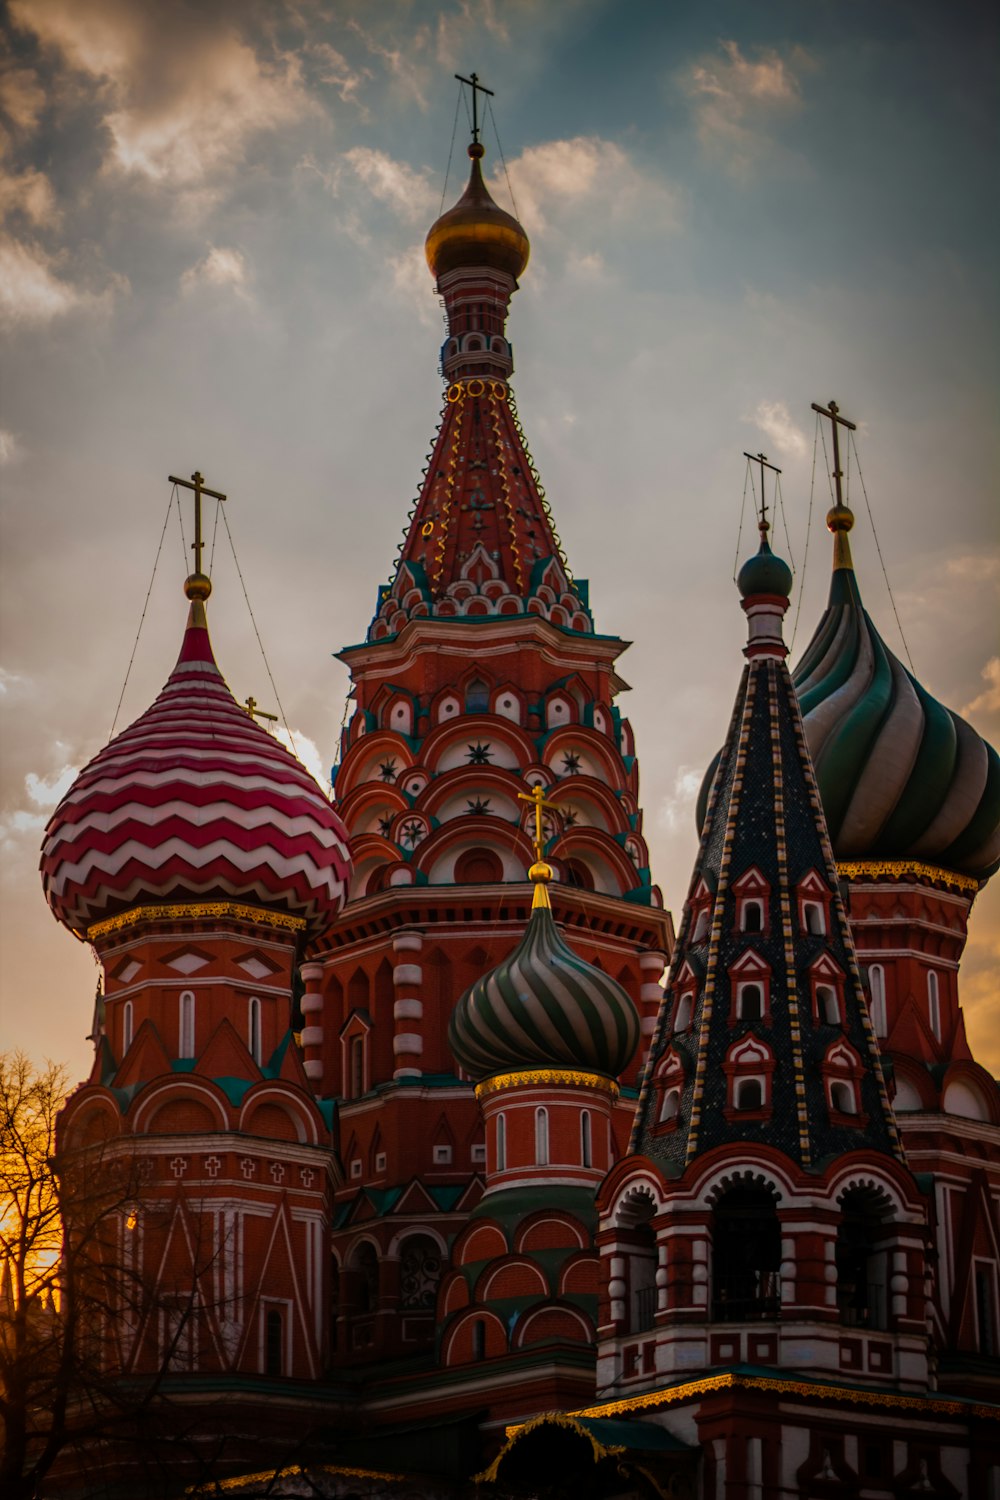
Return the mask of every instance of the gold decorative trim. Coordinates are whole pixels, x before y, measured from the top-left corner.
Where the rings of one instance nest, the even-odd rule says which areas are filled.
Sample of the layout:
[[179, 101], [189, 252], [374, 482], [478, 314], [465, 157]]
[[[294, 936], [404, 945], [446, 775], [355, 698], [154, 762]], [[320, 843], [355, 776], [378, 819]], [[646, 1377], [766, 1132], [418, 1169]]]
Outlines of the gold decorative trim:
[[89, 926], [87, 930], [87, 938], [91, 943], [108, 934], [149, 921], [197, 920], [231, 918], [274, 927], [298, 933], [306, 929], [306, 919], [286, 913], [274, 912], [253, 906], [229, 901], [217, 901], [204, 903], [177, 903], [136, 907], [112, 917], [104, 919]]
[[249, 1485], [272, 1484], [282, 1479], [303, 1476], [307, 1478], [310, 1472], [387, 1481], [401, 1481], [407, 1477], [403, 1474], [341, 1465], [291, 1465], [276, 1471], [272, 1469], [213, 1481], [208, 1485], [193, 1485], [186, 1487], [184, 1494], [196, 1496], [215, 1493], [219, 1491], [235, 1491]]
[[597, 1089], [617, 1098], [619, 1094], [619, 1086], [615, 1081], [603, 1075], [588, 1072], [553, 1068], [549, 1069], [532, 1069], [495, 1075], [477, 1084], [475, 1089], [477, 1100], [492, 1093], [516, 1087], [554, 1085], [559, 1085]]
[[903, 860], [899, 861], [838, 861], [836, 866], [839, 877], [853, 879], [910, 876], [931, 880], [937, 883], [948, 884], [960, 890], [976, 893], [981, 889], [981, 883], [977, 878], [918, 861]]
[[[901, 1395], [887, 1392], [853, 1388], [815, 1382], [726, 1373], [672, 1387], [587, 1407], [566, 1415], [578, 1417], [610, 1417], [648, 1410], [724, 1389], [766, 1390], [779, 1394], [820, 1397], [857, 1404], [936, 1412], [949, 1415], [973, 1415], [991, 1420], [1000, 1416], [1000, 1407], [947, 1400], [942, 1398]], [[508, 1438], [520, 1429], [517, 1423], [506, 1429]]]
[[591, 1445], [594, 1464], [608, 1457], [620, 1457], [627, 1451], [623, 1445], [604, 1445], [577, 1420], [574, 1415], [547, 1411], [524, 1423], [506, 1428], [507, 1443], [487, 1469], [471, 1477], [474, 1484], [496, 1483], [500, 1465], [514, 1443], [540, 1427], [555, 1426], [566, 1428], [586, 1439]]

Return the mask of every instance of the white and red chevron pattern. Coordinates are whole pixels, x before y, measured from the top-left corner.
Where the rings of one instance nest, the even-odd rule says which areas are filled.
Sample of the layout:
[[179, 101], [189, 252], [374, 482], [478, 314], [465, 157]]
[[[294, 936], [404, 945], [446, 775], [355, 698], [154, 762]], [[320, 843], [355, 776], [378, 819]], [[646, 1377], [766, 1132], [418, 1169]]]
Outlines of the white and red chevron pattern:
[[138, 905], [167, 901], [235, 899], [305, 918], [309, 938], [321, 933], [343, 905], [350, 871], [348, 836], [341, 821], [303, 766], [236, 703], [215, 663], [201, 605], [191, 608], [180, 657], [163, 690], [148, 710], [92, 760], [57, 807], [46, 829], [40, 864], [46, 897], [57, 919], [82, 936], [93, 923]]

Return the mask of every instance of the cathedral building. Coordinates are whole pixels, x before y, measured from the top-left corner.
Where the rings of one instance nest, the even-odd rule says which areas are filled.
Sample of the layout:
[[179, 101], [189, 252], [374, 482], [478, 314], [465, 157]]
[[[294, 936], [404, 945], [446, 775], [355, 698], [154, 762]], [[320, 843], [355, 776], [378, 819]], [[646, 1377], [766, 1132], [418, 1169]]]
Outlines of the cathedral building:
[[[123, 1253], [149, 1292], [145, 1313], [109, 1317], [101, 1357], [128, 1376], [157, 1371], [203, 1452], [224, 1431], [217, 1473], [236, 1494], [295, 1459], [318, 1493], [347, 1496], [361, 1474], [377, 1493], [750, 1497], [1000, 1496], [999, 1094], [971, 1055], [959, 1010], [958, 972], [971, 904], [1000, 859], [1000, 762], [970, 727], [933, 700], [886, 648], [863, 607], [850, 555], [848, 506], [830, 511], [835, 550], [830, 604], [793, 678], [781, 630], [792, 578], [766, 539], [738, 576], [749, 640], [729, 732], [703, 788], [700, 846], [677, 939], [648, 866], [633, 732], [616, 704], [623, 640], [596, 630], [586, 583], [573, 576], [516, 414], [506, 314], [530, 253], [523, 227], [488, 194], [474, 137], [466, 192], [429, 230], [426, 257], [447, 314], [443, 407], [397, 562], [363, 640], [340, 651], [353, 685], [329, 802], [298, 763], [232, 698], [212, 654], [198, 549], [180, 657], [159, 698], [81, 772], [46, 829], [41, 875], [53, 914], [97, 951], [104, 977], [92, 1072], [61, 1117], [61, 1150], [118, 1152], [137, 1162], [138, 1191], [121, 1227]], [[178, 1489], [205, 1476], [194, 1461], [176, 1470]]]

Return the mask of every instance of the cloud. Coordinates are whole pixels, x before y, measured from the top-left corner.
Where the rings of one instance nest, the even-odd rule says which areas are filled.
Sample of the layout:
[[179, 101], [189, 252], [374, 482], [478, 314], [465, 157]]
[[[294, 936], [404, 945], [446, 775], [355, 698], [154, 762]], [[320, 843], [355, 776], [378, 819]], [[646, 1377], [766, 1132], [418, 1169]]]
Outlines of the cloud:
[[801, 88], [792, 64], [801, 72], [813, 64], [808, 54], [801, 48], [793, 48], [790, 62], [773, 49], [762, 50], [754, 60], [745, 57], [736, 41], [723, 40], [720, 53], [694, 64], [681, 81], [694, 103], [694, 114], [699, 141], [708, 150], [719, 157], [734, 175], [744, 175], [767, 145], [770, 120], [777, 115], [792, 113], [802, 106]]
[[990, 659], [982, 669], [981, 675], [987, 686], [982, 692], [961, 709], [961, 715], [988, 714], [1000, 712], [1000, 655]]
[[[22, 806], [6, 811], [0, 818], [0, 848], [13, 853], [18, 837], [29, 833], [36, 836], [44, 829], [52, 809], [73, 783], [79, 772], [79, 767], [66, 764], [46, 778], [33, 772], [26, 775], [24, 786], [30, 806]], [[0, 673], [0, 683], [4, 674]]]
[[36, 244], [23, 243], [6, 236], [0, 236], [0, 323], [10, 326], [43, 325], [75, 311], [102, 312], [110, 307], [115, 290], [126, 287], [125, 279], [119, 279], [101, 293], [85, 291], [60, 278], [56, 271], [54, 258]]
[[809, 446], [806, 434], [799, 428], [791, 417], [787, 403], [783, 401], [760, 401], [752, 416], [743, 419], [755, 424], [778, 452], [802, 457], [808, 453]]
[[[19, 462], [23, 455], [23, 450], [15, 434], [0, 428], [0, 467], [5, 467]], [[4, 677], [2, 669], [0, 669], [0, 695], [4, 690]]]
[[[530, 147], [508, 163], [518, 217], [531, 234], [545, 228], [551, 219], [584, 208], [597, 211], [599, 222], [640, 214], [644, 223], [658, 231], [677, 227], [678, 201], [667, 184], [640, 170], [618, 144], [596, 137], [581, 136]], [[491, 181], [491, 191], [502, 207], [511, 200], [501, 173]]]
[[[319, 61], [318, 81], [335, 89], [343, 103], [359, 104], [358, 96], [363, 85], [374, 77], [371, 70], [365, 67], [357, 69], [336, 49], [327, 42], [311, 44], [307, 49], [310, 55]], [[362, 104], [362, 116], [367, 118], [368, 110]]]
[[416, 64], [414, 60], [416, 55], [427, 50], [430, 34], [427, 27], [420, 27], [408, 37], [406, 49], [384, 45], [370, 30], [366, 29], [354, 18], [347, 21], [347, 28], [358, 38], [371, 54], [382, 62], [403, 96], [411, 98], [423, 112], [428, 108], [427, 92], [427, 69]]
[[676, 772], [672, 791], [661, 801], [656, 820], [660, 827], [670, 832], [694, 827], [696, 800], [704, 774], [704, 769], [681, 765]]
[[29, 680], [23, 676], [9, 671], [0, 665], [0, 699], [16, 695], [22, 687], [29, 685]]
[[981, 554], [968, 554], [947, 560], [946, 571], [949, 576], [963, 583], [987, 583], [994, 582], [1000, 586], [1000, 555], [987, 553]]
[[100, 4], [80, 5], [77, 0], [13, 0], [12, 16], [21, 29], [34, 32], [43, 45], [61, 52], [71, 66], [99, 81], [104, 124], [110, 144], [109, 166], [160, 185], [191, 190], [234, 169], [242, 160], [253, 135], [286, 127], [316, 108], [302, 84], [300, 58], [284, 52], [265, 60], [223, 23], [201, 8], [139, 7], [127, 0], [101, 0]]
[[32, 168], [21, 173], [0, 176], [0, 224], [14, 217], [19, 217], [36, 227], [53, 226], [59, 218], [51, 184], [45, 174]]
[[410, 223], [423, 224], [429, 222], [437, 207], [436, 196], [426, 173], [417, 171], [380, 150], [366, 147], [354, 147], [345, 152], [343, 159], [358, 179], [378, 201], [386, 205], [399, 217]]
[[230, 287], [237, 296], [249, 301], [249, 286], [251, 278], [245, 256], [238, 249], [212, 246], [202, 260], [185, 271], [181, 278], [181, 288], [186, 295], [201, 286]]
[[34, 131], [45, 104], [45, 92], [36, 72], [28, 68], [10, 67], [0, 74], [0, 113], [4, 114], [16, 130], [29, 135]]
[[391, 274], [393, 292], [403, 305], [416, 312], [421, 322], [428, 327], [439, 326], [440, 313], [422, 243], [418, 243], [389, 258], [387, 263]]
[[299, 731], [293, 729], [287, 732], [283, 726], [275, 726], [274, 737], [294, 754], [317, 783], [325, 795], [332, 800], [332, 792], [328, 769], [315, 741]]

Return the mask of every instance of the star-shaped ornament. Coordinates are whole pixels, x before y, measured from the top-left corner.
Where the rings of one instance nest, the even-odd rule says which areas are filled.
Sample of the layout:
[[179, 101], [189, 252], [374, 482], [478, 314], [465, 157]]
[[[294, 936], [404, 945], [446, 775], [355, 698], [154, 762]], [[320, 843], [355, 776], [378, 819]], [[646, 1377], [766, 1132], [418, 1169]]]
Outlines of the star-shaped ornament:
[[468, 813], [475, 815], [481, 815], [490, 813], [490, 798], [485, 799], [477, 797], [474, 801], [470, 800], [467, 804]]
[[412, 848], [419, 840], [423, 833], [423, 827], [418, 821], [411, 821], [403, 825], [401, 832], [403, 841], [408, 847]]
[[385, 782], [391, 782], [395, 781], [397, 773], [397, 761], [394, 759], [380, 763], [380, 768], [381, 779]]
[[581, 757], [576, 751], [570, 751], [563, 754], [563, 768], [565, 773], [570, 775], [579, 773], [581, 765]]
[[378, 820], [378, 829], [380, 834], [385, 838], [389, 838], [391, 833], [393, 820], [391, 816], [386, 816]]
[[485, 765], [491, 763], [492, 753], [491, 744], [476, 743], [468, 745], [468, 759], [471, 764], [478, 765]]

